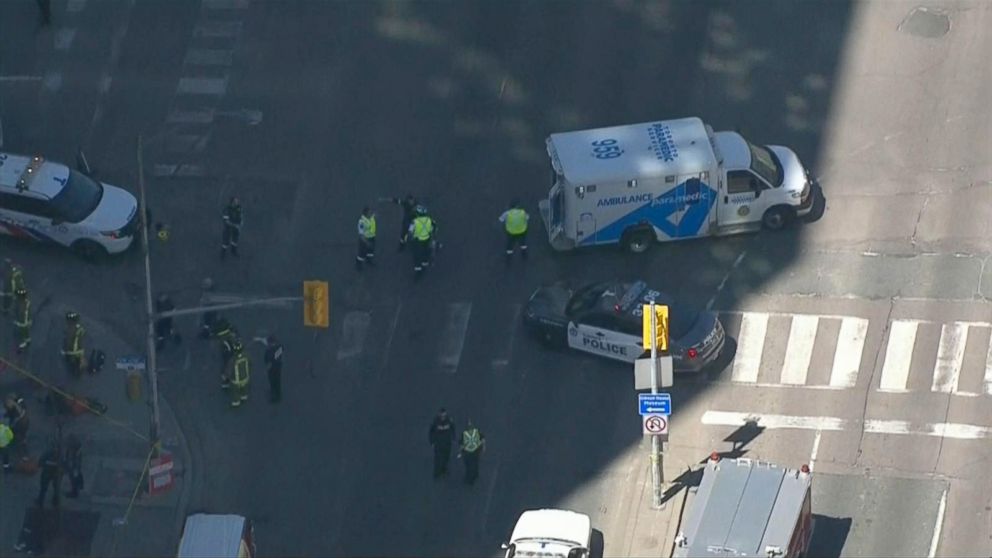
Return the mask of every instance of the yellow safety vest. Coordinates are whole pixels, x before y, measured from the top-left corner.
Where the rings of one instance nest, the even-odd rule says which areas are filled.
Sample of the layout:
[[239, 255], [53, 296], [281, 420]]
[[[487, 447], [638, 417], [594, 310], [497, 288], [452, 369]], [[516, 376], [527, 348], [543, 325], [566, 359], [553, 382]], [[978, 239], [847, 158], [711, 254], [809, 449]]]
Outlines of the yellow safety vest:
[[19, 288], [23, 288], [24, 284], [22, 270], [16, 266], [11, 269], [7, 279], [6, 289], [4, 294], [8, 296], [13, 296]]
[[514, 235], [523, 234], [527, 229], [527, 213], [522, 209], [514, 208], [507, 211], [505, 226], [507, 233]]
[[83, 357], [84, 351], [81, 346], [82, 337], [85, 332], [84, 328], [79, 324], [76, 324], [73, 330], [67, 338], [66, 347], [63, 351], [63, 354], [76, 357]]
[[[23, 302], [23, 306], [18, 307], [14, 323], [15, 327], [25, 328], [30, 327], [31, 323], [30, 314], [30, 299], [25, 298]], [[18, 315], [20, 319], [17, 318]]]
[[376, 234], [376, 221], [374, 216], [368, 217], [362, 215], [359, 220], [359, 225], [360, 233], [367, 239], [375, 238]]
[[234, 374], [232, 380], [233, 383], [238, 386], [246, 386], [249, 380], [249, 375], [250, 363], [247, 357], [240, 353], [236, 358], [234, 365]]
[[433, 229], [433, 223], [432, 218], [425, 216], [415, 218], [413, 222], [414, 227], [414, 231], [413, 235], [416, 240], [421, 241], [425, 241], [429, 240]]
[[0, 449], [7, 447], [14, 439], [14, 434], [11, 428], [5, 424], [0, 423]]
[[477, 451], [481, 447], [482, 441], [481, 434], [478, 429], [474, 427], [463, 432], [463, 440], [462, 442], [463, 450], [470, 453]]

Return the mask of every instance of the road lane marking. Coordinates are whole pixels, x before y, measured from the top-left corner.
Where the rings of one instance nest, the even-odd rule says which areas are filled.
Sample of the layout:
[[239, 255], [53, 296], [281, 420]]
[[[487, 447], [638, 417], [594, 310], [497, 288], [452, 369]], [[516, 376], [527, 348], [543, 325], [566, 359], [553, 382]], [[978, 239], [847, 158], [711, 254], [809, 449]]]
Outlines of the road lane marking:
[[706, 306], [706, 310], [710, 311], [714, 305], [716, 300], [724, 288], [730, 277], [746, 256], [747, 252], [746, 249], [740, 253], [731, 266], [718, 285], [714, 293], [707, 303]]
[[512, 358], [514, 343], [517, 333], [517, 324], [519, 323], [523, 304], [515, 304], [514, 307], [513, 317], [507, 335], [507, 342], [501, 358], [494, 359], [492, 362], [492, 367], [504, 367], [508, 366]]
[[713, 426], [742, 426], [751, 421], [757, 421], [759, 426], [771, 429], [796, 429], [830, 431], [839, 431], [844, 430], [847, 421], [838, 417], [816, 416], [795, 416], [771, 414], [759, 414], [740, 412], [714, 411], [705, 411], [701, 419], [702, 424]]
[[32, 82], [41, 81], [44, 79], [43, 76], [37, 75], [0, 75], [0, 83], [27, 82]]
[[962, 366], [968, 333], [968, 325], [960, 323], [944, 324], [942, 327], [932, 385], [932, 391], [947, 393], [957, 392], [960, 372]]
[[829, 385], [836, 388], [849, 388], [855, 386], [859, 372], [868, 325], [868, 320], [860, 318], [850, 317], [842, 319], [836, 347]]
[[737, 352], [735, 356], [732, 375], [732, 380], [736, 382], [753, 382], [757, 381], [769, 315], [764, 313], [749, 313], [743, 313], [741, 327], [737, 342]]
[[919, 322], [912, 320], [897, 320], [892, 322], [885, 354], [880, 383], [880, 391], [904, 392], [906, 388]]
[[990, 336], [986, 360], [986, 364], [984, 378], [984, 390], [985, 394], [992, 394], [992, 332], [990, 332]]
[[174, 109], [167, 118], [167, 123], [172, 124], [211, 124], [215, 116], [215, 110], [212, 108], [207, 108], [200, 110], [188, 110]]
[[364, 348], [365, 342], [371, 322], [371, 314], [366, 311], [351, 311], [345, 315], [342, 326], [342, 335], [337, 355], [337, 360], [341, 361], [353, 358], [361, 354]]
[[819, 320], [816, 315], [796, 315], [792, 319], [785, 357], [785, 362], [781, 374], [781, 383], [792, 385], [802, 385], [806, 383], [807, 372], [809, 368]]
[[189, 65], [222, 66], [230, 66], [233, 61], [234, 51], [229, 49], [188, 48], [183, 64]]
[[811, 473], [814, 471], [815, 463], [817, 456], [822, 434], [822, 431], [818, 430], [817, 429], [814, 439], [809, 461], [808, 466]]
[[463, 348], [468, 326], [472, 304], [468, 302], [460, 302], [447, 305], [447, 316], [445, 325], [442, 331], [442, 336], [439, 348], [438, 364], [448, 373], [456, 373]]
[[992, 438], [992, 428], [986, 426], [956, 423], [913, 423], [909, 421], [870, 419], [863, 422], [848, 420], [837, 417], [821, 416], [802, 416], [722, 411], [711, 411], [705, 411], [700, 420], [703, 425], [739, 427], [749, 422], [756, 422], [759, 427], [770, 429], [793, 429], [826, 431], [861, 430], [865, 433], [875, 434], [924, 436], [965, 440], [983, 440]]
[[929, 558], [935, 558], [941, 533], [946, 508], [946, 504], [948, 489], [945, 487], [940, 499], [932, 537], [928, 555]]
[[226, 92], [228, 80], [226, 77], [222, 78], [192, 78], [184, 77], [179, 80], [176, 92], [178, 94], [205, 95], [210, 95], [223, 96]]

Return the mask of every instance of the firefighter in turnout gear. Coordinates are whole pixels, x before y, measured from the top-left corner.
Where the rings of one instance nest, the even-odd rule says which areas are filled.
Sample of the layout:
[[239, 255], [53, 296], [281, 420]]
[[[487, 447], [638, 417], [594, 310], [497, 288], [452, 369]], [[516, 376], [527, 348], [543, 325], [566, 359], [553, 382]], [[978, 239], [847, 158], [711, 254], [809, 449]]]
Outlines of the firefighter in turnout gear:
[[468, 484], [473, 484], [478, 477], [480, 457], [485, 448], [485, 438], [476, 426], [468, 419], [467, 425], [462, 435], [459, 457], [463, 459], [465, 467], [465, 474], [464, 481]]
[[11, 307], [13, 306], [16, 293], [19, 289], [26, 288], [24, 281], [22, 269], [8, 258], [5, 262], [7, 268], [4, 280], [2, 298], [3, 296], [2, 309], [3, 314], [9, 314]]
[[223, 227], [221, 254], [221, 260], [225, 257], [228, 249], [234, 257], [238, 257], [238, 246], [240, 238], [240, 233], [243, 222], [243, 211], [238, 197], [231, 197], [229, 204], [225, 207], [222, 213]]
[[406, 198], [392, 198], [393, 203], [401, 206], [403, 214], [399, 240], [398, 251], [402, 251], [405, 247], [408, 241], [409, 235], [409, 229], [412, 222], [416, 215], [417, 200], [412, 194], [407, 194]]
[[83, 345], [83, 338], [85, 334], [85, 330], [81, 324], [79, 314], [73, 311], [69, 311], [66, 315], [66, 329], [64, 337], [63, 348], [61, 352], [69, 372], [74, 376], [78, 377], [82, 374], [85, 351]]
[[358, 251], [356, 257], [356, 269], [361, 270], [364, 264], [375, 265], [374, 258], [376, 231], [376, 220], [375, 215], [371, 209], [366, 206], [363, 209], [357, 225], [358, 235]]
[[15, 340], [17, 344], [16, 352], [20, 354], [24, 352], [30, 346], [31, 340], [31, 335], [30, 331], [32, 322], [31, 317], [30, 300], [26, 289], [22, 285], [15, 293], [16, 298], [13, 324], [15, 329]]
[[526, 259], [527, 255], [527, 243], [526, 238], [528, 227], [529, 215], [521, 206], [520, 200], [514, 199], [507, 210], [500, 215], [499, 221], [504, 224], [506, 235], [506, 262], [509, 263], [512, 258], [515, 246], [519, 245], [522, 258]]
[[229, 376], [231, 384], [231, 407], [238, 407], [248, 400], [248, 387], [250, 376], [250, 362], [242, 347], [240, 341], [236, 341], [233, 346], [234, 354], [230, 362]]
[[435, 224], [432, 218], [428, 215], [426, 207], [419, 204], [416, 208], [416, 216], [413, 220], [408, 230], [413, 239], [413, 249], [414, 269], [417, 279], [421, 277], [423, 271], [429, 266], [431, 257], [431, 245], [435, 232]]

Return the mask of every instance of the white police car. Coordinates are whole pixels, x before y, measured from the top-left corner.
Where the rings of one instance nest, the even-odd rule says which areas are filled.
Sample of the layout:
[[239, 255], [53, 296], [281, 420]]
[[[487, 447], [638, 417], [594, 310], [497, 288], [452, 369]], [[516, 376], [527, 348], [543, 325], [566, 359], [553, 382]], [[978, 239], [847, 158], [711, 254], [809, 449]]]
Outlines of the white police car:
[[539, 288], [531, 296], [525, 308], [523, 317], [526, 328], [547, 345], [554, 347], [567, 347], [626, 362], [632, 362], [644, 354], [642, 305], [652, 302], [669, 306], [669, 352], [673, 358], [674, 370], [686, 372], [697, 372], [718, 358], [725, 341], [725, 331], [715, 313], [695, 311], [676, 303], [668, 296], [660, 291], [648, 289], [643, 281], [629, 283], [611, 281], [592, 284], [574, 291], [561, 284]]
[[87, 258], [123, 252], [130, 246], [139, 227], [138, 202], [134, 196], [121, 188], [99, 182], [81, 172], [37, 156], [33, 157], [4, 153], [0, 153], [0, 234], [66, 246]]

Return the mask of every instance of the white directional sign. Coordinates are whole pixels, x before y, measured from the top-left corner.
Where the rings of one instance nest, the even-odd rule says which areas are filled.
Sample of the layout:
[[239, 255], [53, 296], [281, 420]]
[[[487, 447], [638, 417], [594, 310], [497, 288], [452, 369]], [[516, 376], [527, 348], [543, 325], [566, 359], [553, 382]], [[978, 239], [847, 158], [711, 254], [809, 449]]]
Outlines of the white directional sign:
[[642, 415], [642, 420], [643, 434], [650, 435], [668, 435], [668, 425], [669, 417], [665, 415], [657, 414]]

